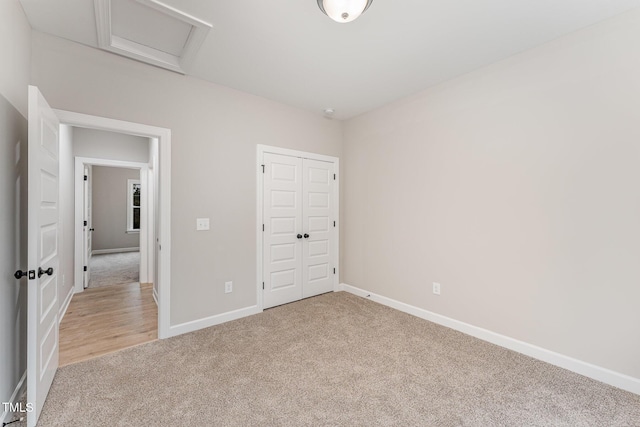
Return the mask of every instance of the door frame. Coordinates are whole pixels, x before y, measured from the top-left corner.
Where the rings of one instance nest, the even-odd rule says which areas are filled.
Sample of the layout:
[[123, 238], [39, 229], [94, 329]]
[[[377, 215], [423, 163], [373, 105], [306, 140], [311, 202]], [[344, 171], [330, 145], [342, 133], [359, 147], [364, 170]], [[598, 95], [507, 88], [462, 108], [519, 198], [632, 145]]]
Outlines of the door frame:
[[159, 196], [158, 211], [156, 216], [159, 223], [157, 227], [157, 255], [156, 259], [158, 276], [153, 278], [157, 289], [158, 311], [158, 338], [162, 339], [170, 337], [171, 260], [171, 129], [130, 122], [62, 110], [54, 110], [61, 124], [73, 126], [121, 133], [158, 139], [159, 162], [156, 183]]
[[256, 276], [257, 307], [261, 312], [264, 308], [263, 297], [263, 226], [264, 221], [263, 196], [263, 154], [269, 153], [333, 163], [336, 176], [332, 204], [333, 208], [332, 213], [336, 219], [336, 224], [335, 231], [336, 235], [332, 247], [333, 253], [332, 262], [336, 269], [336, 273], [333, 280], [333, 288], [334, 292], [339, 291], [340, 261], [339, 253], [340, 243], [340, 212], [339, 208], [340, 194], [340, 175], [339, 158], [331, 156], [283, 148], [258, 144], [256, 158]]
[[[144, 190], [141, 195], [141, 225], [139, 235], [140, 262], [139, 267], [140, 283], [147, 283], [149, 277], [150, 263], [150, 250], [148, 246], [149, 240], [148, 236], [154, 232], [149, 226], [149, 217], [157, 214], [149, 203], [148, 191], [148, 175], [149, 165], [146, 163], [83, 157], [76, 156], [75, 161], [75, 169], [74, 179], [75, 195], [74, 199], [75, 209], [75, 219], [83, 218], [85, 202], [83, 191], [84, 184], [83, 175], [85, 166], [97, 166], [133, 169], [138, 170], [141, 186]], [[83, 255], [86, 250], [83, 229], [82, 219], [74, 221], [74, 237], [75, 241], [74, 258], [74, 293], [84, 292], [83, 279]]]

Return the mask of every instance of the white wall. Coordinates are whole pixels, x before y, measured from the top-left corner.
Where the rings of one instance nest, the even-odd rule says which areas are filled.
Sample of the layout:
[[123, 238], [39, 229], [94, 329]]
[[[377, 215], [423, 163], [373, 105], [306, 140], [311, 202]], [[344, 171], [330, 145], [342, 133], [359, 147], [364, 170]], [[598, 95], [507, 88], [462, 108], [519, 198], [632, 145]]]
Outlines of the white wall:
[[[255, 232], [256, 210], [256, 144], [265, 144], [337, 156], [341, 156], [341, 124], [301, 110], [241, 92], [163, 70], [57, 38], [33, 32], [32, 77], [52, 106], [56, 108], [169, 128], [172, 132], [172, 205], [171, 324], [174, 325], [256, 305], [256, 243]], [[211, 217], [211, 231], [195, 232], [195, 220], [199, 217]], [[234, 293], [224, 294], [224, 281], [234, 281]]]
[[[456, 79], [346, 122], [345, 127], [344, 166], [344, 260], [342, 276], [345, 283], [640, 379], [640, 267], [640, 11], [636, 10]], [[442, 295], [432, 295], [432, 281], [442, 283]]]
[[[7, 402], [15, 391], [26, 368], [26, 279], [15, 280], [12, 273], [19, 268], [26, 269], [26, 222], [20, 219], [26, 218], [27, 126], [27, 88], [30, 66], [30, 27], [17, 0], [1, 0], [0, 5], [0, 110], [0, 328], [0, 402]], [[9, 414], [0, 413], [0, 421], [8, 420]]]
[[140, 171], [135, 169], [93, 166], [92, 177], [92, 226], [95, 230], [92, 235], [92, 250], [105, 250], [129, 248], [140, 248], [140, 233], [127, 233], [127, 202], [128, 198], [127, 187], [128, 180], [140, 180]]
[[121, 160], [145, 163], [149, 162], [149, 138], [106, 131], [76, 127], [75, 126], [73, 136], [73, 144], [74, 156], [95, 158], [113, 160]]

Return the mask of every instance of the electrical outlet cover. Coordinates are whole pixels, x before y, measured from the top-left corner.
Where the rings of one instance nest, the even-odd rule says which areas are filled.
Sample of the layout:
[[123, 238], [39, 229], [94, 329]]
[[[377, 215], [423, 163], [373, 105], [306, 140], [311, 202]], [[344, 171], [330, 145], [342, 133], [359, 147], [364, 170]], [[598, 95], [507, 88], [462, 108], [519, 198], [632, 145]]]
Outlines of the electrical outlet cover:
[[210, 228], [210, 222], [209, 218], [197, 218], [196, 223], [196, 230], [200, 231], [209, 230]]

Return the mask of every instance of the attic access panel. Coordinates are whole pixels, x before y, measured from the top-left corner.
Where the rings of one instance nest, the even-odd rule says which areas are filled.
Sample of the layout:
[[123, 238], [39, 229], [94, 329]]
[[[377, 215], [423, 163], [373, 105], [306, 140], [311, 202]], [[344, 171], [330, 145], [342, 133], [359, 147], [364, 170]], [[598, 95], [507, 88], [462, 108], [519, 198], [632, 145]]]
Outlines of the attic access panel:
[[94, 0], [99, 47], [104, 50], [183, 74], [186, 74], [203, 42], [211, 28], [210, 24], [156, 0]]

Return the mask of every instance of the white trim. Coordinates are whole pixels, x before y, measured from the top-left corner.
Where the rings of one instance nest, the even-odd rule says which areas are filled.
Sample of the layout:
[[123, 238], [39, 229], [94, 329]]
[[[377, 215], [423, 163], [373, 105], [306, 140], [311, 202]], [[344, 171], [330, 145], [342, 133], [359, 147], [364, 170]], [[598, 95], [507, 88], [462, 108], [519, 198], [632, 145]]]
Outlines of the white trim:
[[[127, 224], [125, 232], [127, 234], [139, 233], [142, 228], [142, 194], [140, 194], [140, 206], [136, 206], [141, 209], [140, 213], [141, 219], [140, 228], [136, 229], [133, 228], [133, 214], [134, 208], [137, 208], [133, 204], [133, 196], [134, 194], [132, 190], [133, 185], [137, 185], [141, 186], [141, 179], [127, 179]], [[149, 189], [145, 187], [145, 192], [148, 193]]]
[[263, 300], [264, 291], [263, 286], [263, 232], [262, 228], [264, 212], [263, 209], [263, 183], [264, 179], [262, 171], [262, 162], [264, 151], [263, 145], [257, 145], [257, 151], [256, 158], [257, 162], [256, 167], [256, 240], [257, 247], [256, 254], [256, 277], [257, 307], [262, 309], [264, 305]]
[[212, 26], [206, 22], [157, 0], [136, 0], [140, 3], [161, 13], [191, 26], [191, 30], [180, 55], [174, 55], [118, 36], [112, 33], [111, 6], [111, 0], [94, 0], [95, 12], [98, 40], [98, 46], [102, 49], [127, 57], [183, 74], [187, 73]]
[[601, 367], [531, 344], [444, 316], [404, 303], [342, 283], [340, 289], [358, 296], [369, 299], [375, 302], [432, 322], [461, 332], [491, 343], [568, 370], [618, 388], [640, 395], [640, 379], [636, 378]]
[[156, 306], [159, 306], [158, 300], [158, 296], [157, 291], [155, 285], [152, 290], [152, 295], [154, 300], [156, 304]]
[[245, 308], [239, 309], [224, 313], [212, 316], [171, 326], [170, 329], [170, 336], [175, 336], [191, 332], [213, 326], [235, 320], [245, 317], [260, 313], [263, 311], [256, 306], [251, 306]]
[[124, 248], [102, 249], [97, 249], [92, 251], [92, 255], [109, 254], [117, 253], [136, 252], [140, 251], [140, 247], [132, 247], [130, 248]]
[[159, 302], [158, 313], [158, 337], [162, 339], [169, 336], [170, 321], [171, 281], [171, 130], [169, 129], [84, 114], [61, 110], [54, 110], [61, 123], [73, 126], [87, 128], [117, 132], [158, 139], [159, 163], [158, 173], [159, 183], [158, 191], [161, 196], [158, 211], [156, 215], [159, 222], [157, 239], [160, 254], [156, 260], [158, 264], [158, 277], [154, 278], [158, 291]]
[[[14, 404], [18, 403], [19, 399], [24, 393], [26, 389], [26, 378], [27, 372], [25, 370], [21, 377], [12, 394], [8, 402]], [[4, 410], [0, 418], [0, 422], [4, 423], [12, 420], [6, 418], [14, 413]]]
[[277, 147], [260, 144], [257, 145], [258, 154], [269, 153], [302, 158], [327, 162], [332, 163], [339, 161], [339, 158], [332, 156], [308, 152]]
[[65, 315], [74, 294], [74, 287], [72, 286], [69, 290], [69, 291], [63, 302], [63, 303], [59, 310], [59, 323], [63, 321], [62, 320]]
[[340, 196], [340, 173], [339, 158], [331, 156], [283, 148], [257, 144], [256, 155], [256, 241], [257, 245], [256, 256], [256, 275], [257, 297], [257, 306], [261, 311], [264, 307], [263, 296], [263, 233], [262, 226], [264, 222], [263, 199], [263, 176], [262, 169], [264, 154], [270, 153], [314, 160], [323, 161], [334, 164], [334, 172], [337, 178], [334, 182], [333, 203], [333, 208], [332, 212], [335, 218], [336, 226], [334, 229], [335, 237], [333, 240], [333, 264], [336, 270], [336, 274], [334, 274], [334, 291], [340, 290], [340, 284], [339, 280], [340, 274], [339, 253], [340, 243], [340, 210], [339, 206]]

